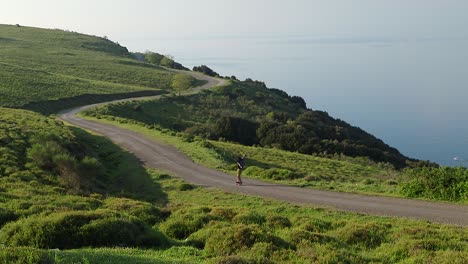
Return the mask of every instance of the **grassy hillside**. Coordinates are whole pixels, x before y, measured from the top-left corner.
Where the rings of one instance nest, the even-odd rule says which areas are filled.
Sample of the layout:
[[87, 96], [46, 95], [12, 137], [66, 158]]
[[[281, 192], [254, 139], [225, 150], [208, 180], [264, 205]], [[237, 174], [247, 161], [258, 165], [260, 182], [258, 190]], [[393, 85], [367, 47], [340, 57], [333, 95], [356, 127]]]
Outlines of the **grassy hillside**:
[[[85, 105], [93, 95], [125, 94], [144, 91], [151, 91], [160, 93], [160, 89], [171, 89], [173, 73], [157, 66], [139, 62], [133, 59], [126, 48], [104, 38], [57, 30], [0, 25], [0, 80], [0, 106], [32, 108], [41, 110], [40, 104], [59, 109], [60, 105], [52, 105], [51, 101], [80, 96], [75, 101]], [[110, 99], [115, 98], [109, 95]]]
[[[420, 198], [464, 203], [468, 202], [468, 168], [449, 168], [445, 167], [435, 168], [419, 168], [400, 170], [394, 169], [392, 165], [387, 163], [376, 163], [364, 157], [350, 157], [343, 155], [324, 157], [309, 155], [272, 148], [267, 148], [255, 146], [246, 146], [230, 142], [210, 140], [200, 137], [178, 132], [162, 127], [157, 124], [151, 125], [130, 119], [108, 115], [106, 110], [113, 105], [95, 109], [91, 109], [81, 113], [82, 117], [123, 127], [168, 143], [175, 146], [199, 164], [226, 172], [235, 175], [237, 169], [234, 161], [238, 155], [247, 154], [247, 167], [243, 174], [249, 177], [285, 184], [329, 190], [368, 194], [391, 196]], [[121, 105], [127, 105], [127, 103], [118, 103], [117, 107]], [[144, 106], [147, 102], [142, 102]]]
[[62, 124], [53, 119], [29, 111], [0, 108], [0, 149], [2, 158], [0, 172], [0, 263], [251, 263], [387, 263], [406, 262], [460, 263], [468, 257], [467, 228], [433, 224], [425, 222], [338, 212], [318, 208], [294, 206], [286, 203], [201, 188], [181, 181], [159, 172], [145, 170], [135, 158], [105, 139]]
[[199, 94], [154, 101], [136, 102], [106, 106], [95, 112], [93, 116], [110, 115], [132, 119], [150, 125], [157, 125], [164, 128], [210, 139], [223, 139], [247, 145], [259, 145], [265, 147], [272, 147], [299, 153], [326, 156], [337, 154], [342, 154], [353, 157], [367, 157], [376, 162], [390, 163], [397, 168], [403, 168], [414, 161], [370, 134], [341, 120], [329, 116], [326, 112], [307, 109], [302, 98], [294, 96], [290, 96], [281, 90], [266, 88], [263, 83], [250, 81], [232, 81], [232, 84]]

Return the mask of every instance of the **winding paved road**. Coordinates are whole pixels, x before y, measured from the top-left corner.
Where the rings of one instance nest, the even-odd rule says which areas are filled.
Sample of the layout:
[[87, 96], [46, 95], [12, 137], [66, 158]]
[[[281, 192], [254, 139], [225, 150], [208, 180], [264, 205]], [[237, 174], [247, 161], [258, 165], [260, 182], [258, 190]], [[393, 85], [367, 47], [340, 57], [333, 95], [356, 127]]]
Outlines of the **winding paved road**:
[[[139, 134], [119, 127], [79, 118], [76, 114], [85, 109], [112, 102], [103, 103], [85, 106], [65, 111], [59, 114], [60, 119], [72, 124], [95, 132], [105, 136], [134, 154], [147, 166], [160, 169], [194, 184], [207, 187], [214, 187], [225, 191], [282, 200], [292, 203], [314, 205], [367, 214], [413, 218], [427, 220], [440, 223], [468, 226], [468, 206], [405, 199], [363, 195], [316, 190], [269, 183], [251, 179], [244, 179], [244, 186], [238, 186], [234, 185], [235, 177], [212, 169], [197, 165], [174, 147]], [[193, 89], [192, 92], [197, 92], [218, 85], [223, 85], [225, 80], [218, 79], [192, 72], [183, 72], [208, 82], [204, 85]], [[156, 98], [160, 96], [126, 99], [113, 102]]]

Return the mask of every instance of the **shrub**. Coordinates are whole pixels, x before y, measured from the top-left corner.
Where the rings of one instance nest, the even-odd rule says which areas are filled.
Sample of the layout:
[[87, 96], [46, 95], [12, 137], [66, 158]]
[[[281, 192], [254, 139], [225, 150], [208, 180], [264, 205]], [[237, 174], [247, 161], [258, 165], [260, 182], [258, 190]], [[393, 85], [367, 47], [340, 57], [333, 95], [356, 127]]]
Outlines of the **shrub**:
[[464, 264], [468, 258], [468, 252], [466, 251], [458, 251], [449, 250], [445, 251], [440, 251], [436, 252], [434, 257], [431, 259], [432, 263], [447, 264]]
[[447, 167], [434, 168], [430, 167], [424, 167], [422, 168], [417, 168], [406, 171], [405, 179], [406, 177], [408, 179], [400, 185], [400, 192], [404, 195], [410, 197], [424, 197], [433, 199], [437, 199], [453, 201], [463, 201], [468, 200], [468, 168], [458, 167], [455, 168]]
[[373, 179], [367, 178], [363, 180], [362, 183], [366, 185], [370, 185], [375, 183], [375, 180]]
[[277, 251], [281, 250], [282, 249], [270, 242], [269, 243], [265, 242], [261, 242], [254, 244], [254, 245], [247, 254], [251, 261], [251, 263], [259, 263], [264, 264], [275, 263], [273, 262], [268, 260], [271, 259], [273, 255], [274, 256]]
[[197, 230], [196, 226], [189, 223], [183, 220], [169, 220], [165, 222], [160, 226], [160, 227], [163, 232], [169, 237], [176, 239], [182, 239], [186, 238], [191, 234]]
[[306, 257], [307, 259], [311, 259], [310, 263], [349, 263], [356, 264], [373, 263], [369, 259], [365, 259], [356, 253], [346, 249], [335, 246], [337, 245], [325, 244], [315, 244], [311, 247], [310, 245], [305, 245], [305, 247], [302, 247], [297, 250], [297, 254], [300, 256]]
[[279, 248], [287, 248], [291, 245], [279, 238], [266, 233], [259, 225], [249, 225], [239, 224], [241, 225], [236, 225], [213, 230], [206, 240], [205, 245], [205, 249], [208, 253], [212, 253], [218, 255], [229, 255], [245, 249], [251, 248], [254, 244], [262, 242], [269, 243]]
[[210, 215], [214, 217], [213, 218], [225, 221], [230, 221], [235, 217], [237, 213], [234, 210], [230, 208], [222, 208], [216, 207], [211, 210]]
[[364, 224], [359, 224], [351, 222], [342, 228], [338, 230], [338, 237], [348, 244], [357, 245], [362, 245], [368, 248], [373, 248], [378, 246], [385, 241], [389, 226], [375, 223], [371, 222]]
[[219, 74], [212, 70], [212, 69], [205, 65], [200, 65], [202, 66], [195, 66], [193, 67], [193, 71], [201, 72], [207, 75], [215, 77], [219, 76]]
[[302, 176], [298, 174], [287, 169], [271, 168], [266, 170], [261, 173], [261, 177], [265, 179], [280, 180], [290, 180], [294, 179], [299, 178]]
[[172, 84], [172, 88], [179, 92], [179, 93], [183, 91], [188, 89], [194, 84], [195, 80], [192, 76], [184, 74], [176, 74], [173, 78]]
[[408, 197], [421, 197], [428, 196], [424, 194], [426, 191], [423, 185], [421, 185], [419, 181], [414, 179], [415, 180], [410, 180], [402, 183], [400, 186], [400, 193]]
[[55, 264], [55, 259], [54, 255], [50, 252], [43, 250], [33, 248], [23, 247], [7, 247], [5, 248], [1, 248], [0, 253], [0, 263], [11, 264]]
[[202, 228], [206, 224], [213, 218], [208, 214], [210, 210], [209, 208], [201, 208], [197, 208], [186, 211], [178, 211], [172, 214], [165, 222], [160, 225], [161, 230], [168, 236], [172, 238], [179, 239], [185, 239], [191, 234]]
[[261, 225], [266, 222], [266, 220], [264, 216], [252, 211], [249, 211], [245, 213], [240, 213], [235, 216], [232, 220], [235, 223], [248, 225], [250, 224], [254, 224]]
[[119, 212], [123, 212], [133, 216], [137, 217], [145, 222], [150, 225], [153, 225], [159, 222], [164, 218], [163, 214], [160, 209], [149, 203], [130, 199], [124, 198], [107, 198], [104, 202], [104, 208], [110, 209]]
[[102, 210], [93, 212], [85, 211], [77, 211], [71, 212], [55, 213], [39, 218], [35, 216], [23, 219], [6, 225], [1, 229], [0, 236], [0, 240], [9, 246], [30, 246], [38, 248], [58, 248], [62, 249], [73, 248], [77, 248], [87, 246], [144, 246], [148, 247], [153, 246], [165, 246], [167, 243], [166, 239], [160, 234], [153, 230], [140, 220], [133, 217], [126, 217], [107, 211]]
[[269, 227], [274, 228], [287, 228], [292, 226], [292, 224], [290, 220], [286, 217], [281, 216], [277, 215], [273, 215], [271, 216], [267, 216], [266, 220], [268, 224]]
[[2, 208], [0, 208], [0, 227], [1, 227], [5, 224], [11, 221], [13, 221], [17, 219], [18, 217], [15, 213], [9, 210]]
[[310, 232], [303, 229], [296, 228], [291, 230], [288, 234], [288, 238], [287, 240], [291, 243], [295, 245], [297, 245], [303, 242], [316, 243], [322, 243], [329, 242], [333, 240], [331, 237], [321, 234], [313, 232]]
[[216, 139], [221, 137], [231, 141], [237, 142], [246, 145], [252, 145], [258, 143], [256, 135], [256, 131], [258, 127], [257, 123], [249, 120], [237, 117], [231, 116], [222, 116], [214, 123], [213, 130], [213, 134], [216, 135]]
[[279, 168], [273, 168], [265, 169], [255, 166], [251, 166], [247, 167], [245, 171], [244, 170], [245, 175], [263, 178], [263, 179], [280, 180], [290, 180], [303, 177], [303, 176], [297, 173], [291, 171], [291, 170]]
[[226, 257], [222, 257], [214, 259], [211, 263], [216, 264], [252, 264], [252, 262], [246, 259], [239, 256], [224, 256]]
[[52, 169], [56, 166], [53, 161], [53, 156], [64, 152], [64, 150], [57, 142], [53, 141], [45, 141], [47, 142], [34, 143], [28, 151], [28, 157], [32, 160], [34, 164], [44, 169]]
[[94, 220], [80, 228], [80, 236], [82, 236], [84, 241], [84, 245], [98, 247], [107, 246], [132, 247], [149, 247], [160, 246], [164, 247], [169, 244], [167, 239], [158, 231], [152, 229], [142, 221], [135, 218], [116, 218], [107, 218]]
[[98, 176], [104, 174], [105, 169], [104, 168], [102, 164], [95, 158], [87, 156], [85, 156], [80, 162], [79, 167], [80, 175], [84, 178], [91, 180], [95, 179]]
[[181, 183], [178, 188], [181, 191], [186, 191], [195, 189], [195, 186], [191, 184], [187, 183]]
[[386, 183], [385, 184], [392, 186], [398, 185], [398, 182], [394, 180], [388, 180], [384, 182]]
[[200, 249], [204, 249], [207, 239], [217, 234], [220, 229], [224, 228], [228, 228], [232, 226], [230, 223], [224, 222], [214, 221], [209, 222], [205, 227], [190, 235], [187, 241], [189, 244]]
[[259, 176], [264, 170], [265, 169], [255, 166], [248, 166], [244, 171], [243, 173], [246, 175], [256, 177], [261, 177]]
[[318, 218], [313, 218], [311, 219], [301, 219], [301, 222], [300, 227], [305, 230], [311, 232], [324, 232], [330, 230], [332, 227], [332, 223]]
[[61, 182], [66, 188], [74, 190], [79, 190], [81, 182], [79, 176], [77, 172], [77, 162], [75, 158], [68, 154], [58, 154], [53, 157], [53, 161], [55, 165], [57, 170], [59, 173]]

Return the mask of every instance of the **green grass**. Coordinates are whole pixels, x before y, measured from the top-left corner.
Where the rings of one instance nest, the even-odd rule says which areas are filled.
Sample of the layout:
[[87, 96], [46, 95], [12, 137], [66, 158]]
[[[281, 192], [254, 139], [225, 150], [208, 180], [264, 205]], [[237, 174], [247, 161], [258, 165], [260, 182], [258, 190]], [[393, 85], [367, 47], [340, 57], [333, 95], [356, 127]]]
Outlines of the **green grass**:
[[58, 253], [59, 264], [61, 259], [63, 263], [73, 262], [78, 263], [86, 263], [87, 260], [89, 263], [116, 264], [124, 264], [131, 263], [152, 264], [199, 263], [204, 263], [205, 258], [202, 250], [196, 249], [192, 247], [174, 247], [167, 250], [147, 250], [131, 248], [112, 248], [84, 249], [64, 251]]
[[[113, 116], [107, 116], [105, 111], [90, 109], [80, 114], [81, 117], [126, 128], [175, 146], [198, 164], [229, 173], [235, 175], [237, 169], [235, 163], [236, 156], [247, 154], [247, 169], [243, 172], [244, 177], [254, 178], [272, 182], [319, 189], [354, 193], [400, 197], [407, 197], [459, 203], [466, 204], [466, 191], [457, 196], [457, 199], [447, 199], [441, 196], [413, 193], [409, 196], [407, 190], [403, 189], [412, 179], [408, 172], [395, 170], [391, 165], [373, 162], [366, 158], [353, 158], [340, 155], [336, 155], [332, 158], [327, 158], [286, 151], [273, 148], [252, 147], [228, 142], [208, 140], [163, 128], [157, 124], [149, 125], [134, 120]], [[98, 118], [93, 117], [95, 111], [99, 112]], [[438, 187], [437, 191], [444, 188], [448, 191], [448, 187]], [[457, 188], [463, 190], [463, 181], [461, 185]]]
[[[418, 221], [341, 212], [310, 206], [299, 206], [267, 199], [223, 192], [219, 190], [197, 187], [160, 172], [143, 168], [136, 158], [103, 138], [72, 127], [65, 127], [61, 122], [27, 111], [2, 108], [0, 112], [0, 147], [2, 160], [0, 174], [0, 263], [218, 263], [445, 263], [459, 263], [468, 257], [467, 228]], [[96, 177], [75, 188], [61, 181], [63, 176], [74, 171], [62, 170], [64, 150], [78, 162], [95, 158], [102, 166], [87, 168], [87, 174], [77, 171], [80, 178]], [[208, 144], [203, 141], [184, 142], [169, 134], [162, 134], [170, 140], [177, 140], [182, 147], [191, 148], [203, 161], [209, 156], [215, 162], [224, 158], [211, 148], [193, 148], [193, 146]], [[37, 147], [47, 143], [62, 151], [44, 167], [43, 160], [32, 154]], [[37, 142], [36, 136], [45, 130], [61, 136]]]
[[[162, 185], [169, 198], [170, 203], [167, 208], [172, 213], [167, 220], [156, 225], [161, 230], [174, 239], [177, 246], [162, 250], [147, 250], [124, 248], [77, 249], [58, 252], [59, 259], [80, 261], [84, 259], [92, 263], [123, 263], [127, 262], [142, 263], [462, 263], [468, 256], [467, 228], [433, 224], [427, 222], [340, 212], [319, 208], [303, 206], [295, 206], [282, 202], [242, 195], [225, 193], [221, 191], [199, 187], [189, 191], [179, 191], [179, 187], [183, 182], [158, 172], [152, 172], [155, 180]], [[168, 230], [186, 230], [186, 233], [173, 233]], [[225, 262], [236, 259], [240, 262]]]
[[65, 106], [54, 101], [66, 98], [74, 98], [73, 104], [84, 104], [96, 101], [103, 101], [117, 98], [111, 94], [119, 94], [129, 97], [135, 96], [134, 92], [151, 91], [161, 93], [161, 90], [171, 90], [171, 85], [174, 73], [158, 66], [142, 63], [132, 59], [126, 48], [101, 37], [91, 36], [66, 31], [4, 25], [0, 25], [0, 74], [0, 106], [21, 107], [34, 110], [43, 111], [48, 114], [61, 110]]
[[[103, 115], [98, 119], [86, 115], [93, 110], [81, 114], [82, 117], [123, 127], [151, 137], [156, 140], [161, 140], [176, 147], [196, 162], [205, 166], [227, 172], [234, 175], [236, 170], [235, 159], [239, 154], [247, 154], [247, 168], [243, 174], [248, 177], [284, 184], [338, 191], [381, 195], [394, 196], [402, 196], [398, 191], [398, 179], [399, 172], [383, 164], [374, 163], [366, 159], [343, 157], [338, 156], [334, 159], [325, 158], [286, 151], [270, 148], [252, 147], [226, 142], [215, 141], [198, 138], [188, 137], [184, 134], [178, 133], [155, 126], [149, 126], [133, 120]], [[273, 169], [284, 169], [293, 173], [294, 178], [275, 178], [274, 175], [280, 175], [281, 171]], [[268, 171], [273, 172], [268, 175]]]

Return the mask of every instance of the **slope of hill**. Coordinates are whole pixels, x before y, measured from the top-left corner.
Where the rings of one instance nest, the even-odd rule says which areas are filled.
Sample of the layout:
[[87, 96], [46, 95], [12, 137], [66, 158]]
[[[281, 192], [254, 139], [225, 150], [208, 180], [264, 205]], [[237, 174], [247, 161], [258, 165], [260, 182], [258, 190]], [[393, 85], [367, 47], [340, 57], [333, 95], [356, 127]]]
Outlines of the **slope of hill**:
[[68, 99], [67, 104], [73, 105], [133, 96], [156, 94], [161, 93], [161, 89], [170, 89], [174, 73], [157, 66], [143, 63], [133, 60], [131, 55], [126, 48], [105, 38], [91, 36], [60, 30], [56, 30], [0, 25], [0, 80], [0, 106], [28, 108], [48, 113], [60, 110], [64, 107], [59, 101], [64, 98], [77, 98], [73, 100]]
[[341, 120], [329, 116], [326, 112], [307, 109], [302, 98], [295, 96], [290, 96], [279, 89], [268, 89], [261, 83], [232, 81], [232, 84], [199, 94], [182, 97], [168, 98], [162, 100], [141, 102], [130, 102], [123, 104], [105, 106], [92, 115], [112, 115], [132, 119], [150, 125], [156, 124], [161, 127], [210, 139], [224, 139], [246, 145], [258, 145], [266, 147], [273, 147], [285, 150], [307, 154], [316, 154], [325, 156], [337, 154], [342, 154], [353, 157], [367, 157], [376, 162], [389, 162], [397, 168], [407, 167], [407, 161], [414, 161], [370, 134]]
[[64, 126], [61, 122], [29, 111], [0, 108], [0, 263], [17, 264], [48, 263], [275, 263], [352, 263], [439, 262], [443, 260], [455, 264], [467, 258], [466, 228], [402, 219], [370, 216], [340, 212], [319, 208], [292, 206], [290, 204], [193, 186], [157, 171], [146, 171], [135, 158], [104, 138], [92, 135], [78, 129]]

